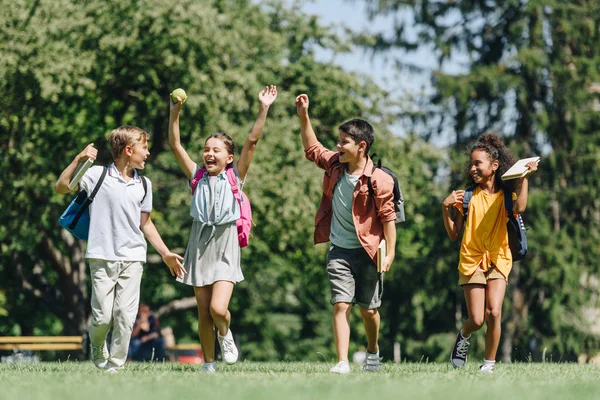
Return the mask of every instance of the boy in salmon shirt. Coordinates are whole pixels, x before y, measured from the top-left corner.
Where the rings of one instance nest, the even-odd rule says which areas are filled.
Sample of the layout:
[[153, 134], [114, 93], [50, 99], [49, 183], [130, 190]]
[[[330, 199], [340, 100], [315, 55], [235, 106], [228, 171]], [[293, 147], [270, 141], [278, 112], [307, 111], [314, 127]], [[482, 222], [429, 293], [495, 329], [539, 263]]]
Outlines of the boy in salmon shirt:
[[[309, 100], [305, 93], [296, 98], [297, 113], [300, 119], [301, 135], [306, 158], [325, 170], [323, 193], [315, 220], [314, 244], [332, 241], [328, 253], [327, 268], [332, 297], [334, 332], [338, 362], [329, 372], [344, 374], [349, 373], [348, 352], [350, 337], [349, 315], [353, 303], [359, 304], [367, 336], [367, 354], [363, 370], [371, 372], [378, 371], [381, 364], [379, 355], [378, 338], [380, 319], [378, 308], [381, 304], [381, 297], [383, 286], [383, 273], [389, 270], [395, 256], [396, 231], [393, 198], [394, 179], [379, 168], [375, 169], [372, 161], [368, 156], [368, 152], [374, 141], [374, 131], [370, 124], [364, 120], [356, 119], [346, 122], [339, 127], [338, 152], [328, 150], [318, 141], [312, 128], [308, 114]], [[381, 272], [377, 272], [377, 248], [383, 238], [387, 239], [386, 254]], [[375, 194], [370, 193], [368, 186], [369, 177]]]

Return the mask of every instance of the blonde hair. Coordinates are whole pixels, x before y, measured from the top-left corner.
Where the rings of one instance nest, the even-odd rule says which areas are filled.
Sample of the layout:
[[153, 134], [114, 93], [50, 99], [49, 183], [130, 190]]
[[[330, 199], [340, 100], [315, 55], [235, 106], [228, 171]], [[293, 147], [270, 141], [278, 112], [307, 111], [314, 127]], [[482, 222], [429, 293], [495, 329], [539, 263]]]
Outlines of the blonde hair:
[[112, 156], [115, 160], [119, 157], [127, 146], [132, 146], [145, 140], [149, 140], [150, 134], [140, 128], [133, 126], [125, 126], [121, 126], [113, 130], [109, 133], [108, 138]]

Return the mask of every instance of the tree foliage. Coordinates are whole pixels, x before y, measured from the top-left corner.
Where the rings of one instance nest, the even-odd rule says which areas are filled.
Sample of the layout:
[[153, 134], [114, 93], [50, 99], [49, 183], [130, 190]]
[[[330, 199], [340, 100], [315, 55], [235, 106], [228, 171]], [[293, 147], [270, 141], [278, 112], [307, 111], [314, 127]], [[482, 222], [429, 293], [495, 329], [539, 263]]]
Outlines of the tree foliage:
[[[599, 171], [600, 75], [600, 11], [598, 1], [477, 1], [444, 2], [421, 0], [364, 0], [372, 16], [395, 16], [396, 26], [392, 34], [362, 35], [362, 43], [377, 51], [400, 49], [409, 52], [421, 46], [433, 47], [439, 69], [431, 72], [434, 94], [423, 101], [425, 126], [430, 126], [424, 137], [434, 140], [442, 136], [450, 136], [453, 148], [449, 188], [460, 185], [460, 154], [466, 143], [481, 133], [490, 130], [504, 133], [507, 141], [516, 154], [524, 156], [538, 154], [542, 156], [541, 168], [532, 181], [529, 204], [525, 217], [531, 249], [527, 259], [517, 264], [511, 276], [505, 311], [503, 358], [525, 359], [528, 354], [545, 348], [565, 359], [575, 359], [578, 354], [593, 354], [599, 347], [598, 320], [593, 317], [598, 307], [598, 239], [600, 235]], [[454, 59], [466, 59], [465, 73], [446, 74], [444, 67]]]
[[[395, 313], [395, 302], [410, 298], [407, 277], [430, 266], [436, 247], [430, 235], [437, 222], [425, 222], [437, 207], [438, 189], [432, 178], [442, 155], [417, 138], [398, 139], [386, 129], [393, 117], [383, 108], [389, 101], [388, 94], [369, 80], [329, 63], [316, 62], [313, 53], [316, 46], [343, 51], [348, 44], [310, 17], [277, 1], [266, 3], [226, 0], [148, 0], [141, 5], [138, 1], [58, 0], [39, 2], [18, 1], [2, 2], [0, 41], [0, 159], [0, 334], [82, 334], [89, 323], [89, 281], [83, 253], [86, 245], [58, 227], [57, 219], [71, 198], [54, 194], [54, 183], [65, 166], [90, 141], [100, 149], [98, 163], [110, 162], [105, 136], [119, 124], [137, 125], [151, 133], [151, 157], [143, 173], [153, 181], [154, 207], [152, 217], [168, 246], [183, 254], [191, 225], [189, 189], [166, 143], [169, 91], [183, 86], [189, 96], [182, 113], [182, 141], [193, 159], [199, 159], [206, 136], [216, 131], [227, 131], [239, 145], [243, 143], [258, 110], [257, 93], [266, 84], [278, 84], [280, 96], [272, 108], [244, 188], [252, 202], [255, 224], [249, 247], [242, 252], [242, 264], [246, 280], [236, 287], [231, 304], [234, 333], [238, 336], [245, 359], [318, 359], [318, 353], [333, 355], [329, 292], [325, 267], [326, 246], [312, 245], [313, 220], [320, 196], [322, 172], [304, 159], [293, 98], [303, 92], [311, 96], [311, 113], [316, 132], [325, 145], [334, 148], [339, 124], [352, 117], [368, 118], [378, 128], [375, 148], [398, 173], [404, 185], [409, 223], [401, 229], [396, 273], [390, 279], [385, 308]], [[162, 325], [172, 327], [178, 340], [195, 342], [197, 319], [190, 288], [175, 282], [152, 249], [142, 283], [142, 300], [161, 313]], [[397, 332], [413, 333], [406, 318], [387, 327], [383, 341], [389, 350]], [[361, 324], [352, 325], [357, 345], [364, 341]]]

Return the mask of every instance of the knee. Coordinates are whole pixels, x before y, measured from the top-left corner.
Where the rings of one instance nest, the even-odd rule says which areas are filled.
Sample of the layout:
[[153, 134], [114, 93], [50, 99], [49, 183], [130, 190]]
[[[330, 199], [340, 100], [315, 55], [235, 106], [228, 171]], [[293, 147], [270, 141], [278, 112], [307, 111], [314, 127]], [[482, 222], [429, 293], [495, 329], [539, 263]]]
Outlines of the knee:
[[333, 305], [334, 314], [338, 314], [341, 313], [343, 314], [348, 312], [351, 307], [351, 304], [347, 303], [339, 302]]
[[228, 307], [220, 305], [212, 304], [210, 306], [210, 315], [211, 315], [213, 319], [221, 319], [226, 317], [227, 313], [227, 308]]
[[369, 309], [363, 308], [361, 307], [360, 309], [362, 317], [365, 319], [371, 319], [375, 318], [378, 314], [378, 310], [376, 309]]
[[486, 308], [485, 315], [487, 321], [496, 322], [500, 321], [501, 315], [501, 308], [499, 307], [489, 307], [491, 308]]
[[112, 316], [110, 315], [103, 315], [99, 316], [95, 316], [92, 321], [92, 325], [96, 327], [103, 327], [110, 326], [112, 323]]
[[478, 330], [484, 325], [485, 320], [483, 316], [477, 316], [472, 318], [471, 319], [472, 323], [477, 331]]

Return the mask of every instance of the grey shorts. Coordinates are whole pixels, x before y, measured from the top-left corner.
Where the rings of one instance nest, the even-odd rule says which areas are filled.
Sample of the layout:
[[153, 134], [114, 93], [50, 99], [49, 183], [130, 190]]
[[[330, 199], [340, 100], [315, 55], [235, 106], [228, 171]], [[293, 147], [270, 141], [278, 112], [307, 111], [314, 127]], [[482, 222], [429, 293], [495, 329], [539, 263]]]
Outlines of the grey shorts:
[[368, 309], [374, 309], [380, 307], [383, 290], [383, 274], [377, 272], [377, 268], [374, 262], [363, 248], [353, 249], [347, 249], [332, 245], [329, 249], [327, 261], [327, 269], [331, 292], [331, 304], [343, 302], [346, 303], [358, 304], [362, 307]]

